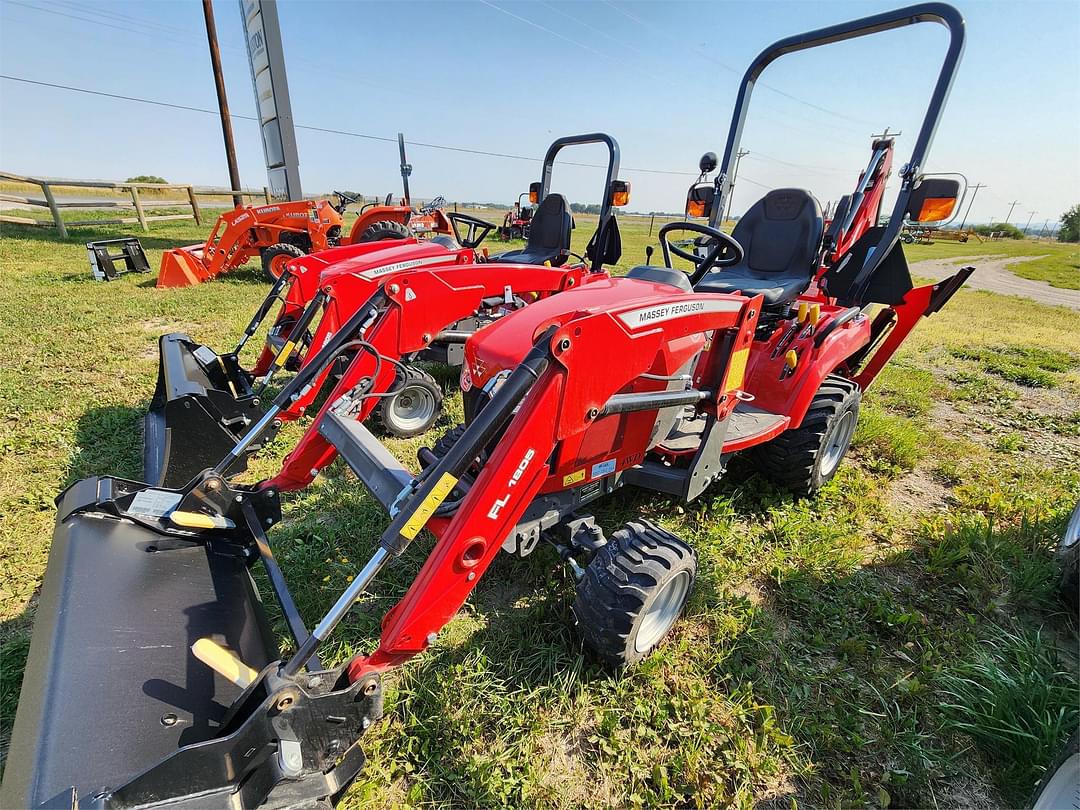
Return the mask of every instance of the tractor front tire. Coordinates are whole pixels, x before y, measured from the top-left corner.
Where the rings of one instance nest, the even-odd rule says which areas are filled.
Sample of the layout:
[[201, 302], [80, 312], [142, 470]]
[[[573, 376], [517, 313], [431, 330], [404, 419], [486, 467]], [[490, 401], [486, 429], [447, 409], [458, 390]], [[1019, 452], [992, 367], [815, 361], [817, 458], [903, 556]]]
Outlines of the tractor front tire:
[[422, 434], [432, 427], [441, 413], [443, 392], [436, 380], [423, 370], [407, 365], [404, 372], [399, 371], [394, 395], [382, 399], [378, 409], [378, 419], [387, 433], [400, 438], [407, 438]]
[[812, 496], [833, 478], [850, 446], [857, 422], [862, 391], [854, 381], [832, 374], [827, 376], [815, 395], [799, 428], [787, 430], [774, 439], [750, 450], [757, 469], [774, 483], [790, 491], [797, 497]]
[[387, 220], [373, 223], [364, 230], [360, 237], [360, 242], [367, 242], [391, 239], [407, 239], [413, 236], [411, 231], [405, 224], [394, 221]]
[[618, 667], [635, 664], [651, 653], [669, 632], [685, 606], [693, 587], [696, 574], [696, 554], [691, 547], [675, 535], [648, 521], [638, 520], [626, 524], [611, 536], [607, 544], [597, 551], [578, 584], [573, 610], [585, 643], [607, 666]]
[[281, 242], [270, 246], [262, 250], [260, 255], [263, 272], [267, 279], [272, 283], [276, 282], [284, 271], [286, 266], [290, 261], [304, 256], [305, 252], [300, 248], [294, 245]]

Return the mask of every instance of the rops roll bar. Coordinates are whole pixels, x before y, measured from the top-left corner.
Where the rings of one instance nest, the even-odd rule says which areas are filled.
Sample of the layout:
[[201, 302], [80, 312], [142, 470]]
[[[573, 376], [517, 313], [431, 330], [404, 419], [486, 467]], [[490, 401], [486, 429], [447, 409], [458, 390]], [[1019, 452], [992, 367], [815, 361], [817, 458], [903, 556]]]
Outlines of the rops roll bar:
[[744, 74], [735, 105], [709, 221], [711, 227], [719, 227], [726, 200], [731, 192], [733, 170], [747, 115], [747, 106], [757, 79], [769, 64], [786, 54], [925, 22], [939, 23], [950, 30], [950, 42], [910, 159], [900, 172], [902, 184], [889, 223], [877, 245], [867, 252], [867, 257], [852, 286], [852, 292], [856, 300], [860, 298], [875, 270], [888, 254], [900, 232], [914, 183], [924, 164], [964, 49], [965, 23], [959, 11], [948, 4], [932, 2], [914, 5], [803, 33], [777, 41], [759, 54]]
[[[608, 162], [603, 197], [596, 233], [602, 236], [610, 219], [613, 215], [613, 208], [611, 200], [611, 191], [613, 182], [618, 179], [620, 163], [620, 149], [617, 141], [611, 136], [605, 133], [590, 133], [586, 134], [561, 137], [550, 145], [544, 158], [538, 204], [549, 194], [554, 162], [558, 154], [563, 148], [574, 145], [584, 145], [594, 143], [602, 143], [608, 148]], [[600, 262], [599, 256], [602, 251], [598, 251], [591, 270], [598, 271]], [[603, 243], [600, 238], [597, 243]]]

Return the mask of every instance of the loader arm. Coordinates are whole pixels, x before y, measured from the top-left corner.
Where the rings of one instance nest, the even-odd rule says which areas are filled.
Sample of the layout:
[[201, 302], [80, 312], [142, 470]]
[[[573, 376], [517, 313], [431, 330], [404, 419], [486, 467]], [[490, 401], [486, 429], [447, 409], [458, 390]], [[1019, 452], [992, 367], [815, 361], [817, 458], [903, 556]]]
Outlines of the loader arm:
[[[396, 374], [394, 363], [431, 345], [445, 327], [480, 310], [485, 300], [518, 296], [545, 297], [606, 275], [587, 274], [583, 268], [567, 270], [533, 266], [516, 267], [511, 275], [495, 274], [483, 265], [410, 272], [396, 277], [384, 287], [387, 304], [364, 337], [369, 347], [357, 353], [326, 399], [315, 420], [283, 463], [281, 471], [264, 485], [286, 491], [293, 491], [307, 486], [322, 469], [336, 457], [336, 450], [319, 431], [319, 425], [329, 409], [344, 395], [364, 382], [364, 389], [353, 417], [360, 422], [370, 416], [379, 403], [379, 395], [392, 390]], [[310, 361], [322, 367], [314, 383], [282, 411], [296, 418], [315, 400], [331, 368], [324, 358], [317, 354]], [[312, 344], [319, 347], [339, 329], [337, 315], [328, 309]], [[341, 279], [342, 284], [358, 284], [362, 279]]]
[[[655, 367], [656, 358], [685, 339], [712, 333], [713, 338], [704, 355], [713, 366], [701, 377], [716, 384], [708, 390], [677, 392], [685, 401], [697, 401], [724, 421], [734, 408], [739, 380], [730, 375], [732, 356], [751, 340], [760, 300], [734, 296], [677, 296], [605, 312], [592, 312], [547, 328], [523, 366], [542, 352], [543, 369], [524, 393], [510, 389], [521, 369], [520, 365], [446, 457], [423, 473], [423, 481], [447, 484], [418, 491], [401, 509], [379, 544], [380, 568], [387, 557], [400, 555], [425, 524], [438, 541], [403, 599], [384, 616], [380, 647], [369, 656], [355, 658], [347, 670], [353, 683], [402, 662], [425, 649], [460, 608], [545, 484], [559, 480], [566, 489], [563, 463], [575, 463], [559, 451], [560, 445], [579, 448], [581, 437], [605, 417], [618, 419], [630, 413], [648, 425], [660, 406], [658, 400], [671, 392], [622, 393]], [[437, 505], [448, 496], [461, 473], [460, 457], [472, 458], [487, 442], [485, 418], [497, 420], [502, 413], [514, 415], [452, 517], [433, 516]], [[622, 421], [628, 444], [611, 449], [615, 459], [606, 475], [615, 487], [619, 476], [645, 458], [649, 432], [635, 431], [629, 419]], [[652, 325], [647, 313], [674, 312], [683, 307], [686, 315], [660, 315], [663, 325]]]

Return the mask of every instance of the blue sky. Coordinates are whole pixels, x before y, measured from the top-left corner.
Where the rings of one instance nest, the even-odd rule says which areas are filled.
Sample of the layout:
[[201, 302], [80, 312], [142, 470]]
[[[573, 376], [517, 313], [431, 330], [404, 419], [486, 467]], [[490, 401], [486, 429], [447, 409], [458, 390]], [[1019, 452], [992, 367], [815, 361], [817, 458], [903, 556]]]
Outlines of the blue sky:
[[[754, 55], [776, 38], [900, 5], [877, 2], [726, 2], [678, 3], [473, 0], [435, 3], [280, 3], [294, 115], [299, 124], [393, 137], [400, 129], [412, 140], [532, 156], [537, 162], [467, 155], [411, 146], [415, 195], [509, 202], [535, 178], [545, 146], [559, 135], [603, 129], [619, 139], [636, 210], [678, 209], [702, 151], [722, 149], [740, 75]], [[956, 171], [986, 185], [974, 202], [972, 220], [1002, 219], [1016, 199], [1012, 222], [1055, 220], [1080, 194], [1080, 1], [1057, 2], [957, 2], [967, 21], [968, 47], [930, 158], [929, 170]], [[806, 186], [825, 203], [850, 190], [869, 155], [869, 136], [887, 126], [903, 133], [898, 142], [897, 167], [910, 149], [946, 44], [944, 28], [922, 25], [783, 58], [768, 68], [753, 99], [734, 211], [746, 208], [769, 187]], [[204, 108], [216, 105], [199, 1], [95, 3], [90, 0], [0, 0], [0, 67], [3, 74]], [[225, 184], [227, 176], [218, 121], [212, 116], [0, 80], [0, 167], [10, 171], [55, 176], [118, 179], [147, 172], [182, 182]], [[305, 191], [349, 188], [371, 194], [399, 190], [395, 144], [303, 130], [297, 133]], [[216, 16], [232, 112], [253, 117], [255, 108], [237, 1], [218, 0]], [[244, 185], [262, 186], [266, 179], [255, 121], [234, 121]], [[564, 165], [554, 184], [576, 201], [598, 200], [601, 171]], [[590, 147], [579, 149], [568, 160], [598, 163], [603, 155]], [[633, 171], [644, 167], [681, 174]]]

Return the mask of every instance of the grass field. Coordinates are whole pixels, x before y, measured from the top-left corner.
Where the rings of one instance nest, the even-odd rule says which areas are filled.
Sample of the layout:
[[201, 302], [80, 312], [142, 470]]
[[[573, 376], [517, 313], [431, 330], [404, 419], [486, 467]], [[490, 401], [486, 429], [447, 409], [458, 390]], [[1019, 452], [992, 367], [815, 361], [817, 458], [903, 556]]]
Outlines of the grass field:
[[1045, 241], [1004, 239], [991, 242], [980, 242], [973, 240], [966, 243], [950, 242], [938, 242], [932, 245], [915, 245], [905, 246], [905, 252], [911, 262], [935, 258], [990, 255], [998, 257], [1039, 257], [1031, 260], [1019, 261], [1006, 267], [1020, 277], [1046, 282], [1060, 288], [1080, 290], [1080, 244]]
[[[574, 582], [553, 554], [542, 548], [524, 561], [502, 557], [432, 648], [389, 678], [386, 718], [364, 738], [371, 763], [346, 798], [345, 806], [534, 806], [1001, 807], [1022, 804], [1058, 744], [1076, 726], [1080, 696], [1076, 621], [1063, 613], [1054, 595], [1053, 546], [1080, 492], [1080, 321], [1075, 312], [964, 290], [940, 313], [923, 323], [866, 397], [854, 451], [838, 477], [814, 500], [791, 501], [736, 458], [727, 477], [688, 507], [650, 493], [626, 491], [601, 505], [598, 517], [607, 528], [639, 515], [658, 521], [696, 545], [700, 577], [686, 616], [657, 654], [632, 672], [609, 674], [587, 657], [569, 619]], [[0, 336], [6, 358], [0, 369], [0, 748], [6, 747], [54, 517], [53, 496], [67, 484], [90, 474], [140, 475], [140, 422], [155, 383], [157, 335], [181, 328], [217, 348], [232, 345], [266, 288], [254, 266], [194, 288], [158, 291], [149, 277], [129, 276], [108, 285], [90, 281], [83, 241], [122, 234], [122, 229], [83, 230], [61, 243], [45, 230], [5, 226], [0, 241]], [[315, 485], [285, 503], [286, 519], [270, 537], [302, 611], [309, 621], [326, 609], [373, 548], [385, 521], [347, 469], [336, 463]], [[380, 617], [402, 594], [431, 546], [421, 540], [375, 585], [333, 637], [331, 663], [373, 648]], [[170, 222], [141, 237], [155, 269], [163, 248], [201, 240], [206, 230]], [[993, 254], [1029, 246], [998, 243], [915, 247], [911, 258]], [[643, 261], [649, 222], [625, 222], [623, 269]], [[256, 477], [272, 472], [300, 431], [291, 424], [253, 466]], [[416, 441], [388, 443], [405, 462], [415, 466]], [[460, 399], [454, 396], [439, 431], [460, 420]], [[592, 231], [583, 216], [574, 237], [579, 249]]]

